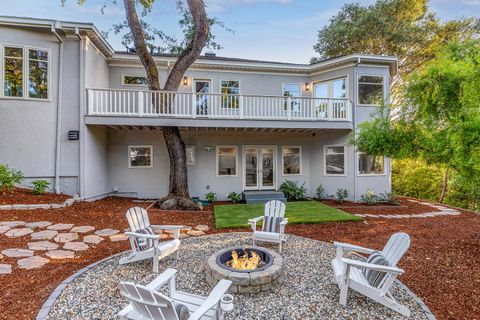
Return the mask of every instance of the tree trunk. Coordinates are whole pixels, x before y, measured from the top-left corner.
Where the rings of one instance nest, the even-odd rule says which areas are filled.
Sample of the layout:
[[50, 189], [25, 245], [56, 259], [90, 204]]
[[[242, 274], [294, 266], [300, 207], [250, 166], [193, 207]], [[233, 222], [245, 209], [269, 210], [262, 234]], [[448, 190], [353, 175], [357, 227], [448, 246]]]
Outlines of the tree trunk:
[[[163, 127], [162, 129], [170, 160], [170, 169], [169, 194], [157, 202], [158, 207], [165, 209], [200, 210], [199, 206], [191, 200], [189, 193], [188, 186], [186, 156], [185, 145], [181, 137], [180, 132], [178, 127]], [[185, 72], [195, 60], [199, 57], [208, 37], [209, 29], [209, 23], [206, 14], [203, 0], [187, 0], [188, 6], [193, 18], [195, 28], [193, 38], [185, 49], [179, 56], [170, 73], [165, 85], [164, 90], [169, 91], [177, 91]], [[135, 7], [135, 0], [124, 0], [127, 19], [139, 57], [147, 73], [148, 84], [150, 90], [160, 90], [158, 71], [155, 62], [146, 45], [144, 32], [141, 26]], [[170, 103], [166, 102], [166, 107], [170, 109]], [[162, 102], [156, 101], [156, 105]]]
[[443, 201], [447, 191], [448, 179], [449, 168], [447, 167], [445, 170], [443, 179], [442, 190], [439, 200], [439, 203], [443, 203]]

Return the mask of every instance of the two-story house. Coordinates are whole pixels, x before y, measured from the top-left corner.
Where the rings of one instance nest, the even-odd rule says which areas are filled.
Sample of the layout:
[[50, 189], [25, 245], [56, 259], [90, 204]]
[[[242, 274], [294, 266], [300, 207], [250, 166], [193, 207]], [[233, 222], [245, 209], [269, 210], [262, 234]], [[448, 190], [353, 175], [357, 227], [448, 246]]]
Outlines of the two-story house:
[[[305, 185], [311, 196], [321, 183], [330, 195], [340, 188], [348, 189], [351, 199], [358, 200], [369, 188], [377, 193], [389, 192], [391, 188], [389, 159], [357, 152], [347, 141], [348, 136], [361, 122], [366, 121], [381, 101], [388, 101], [390, 81], [397, 71], [397, 59], [393, 57], [356, 54], [330, 59], [313, 64], [298, 64], [219, 57], [212, 54], [201, 56], [187, 71], [178, 92], [152, 92], [147, 89], [144, 69], [135, 53], [115, 52], [93, 24], [13, 17], [0, 17], [0, 162], [23, 171], [26, 184], [39, 178], [50, 181], [55, 191], [70, 194], [78, 193], [83, 199], [94, 199], [113, 194], [145, 198], [157, 198], [168, 192], [169, 160], [161, 130], [165, 126], [179, 126], [187, 147], [189, 187], [191, 195], [203, 197], [208, 191], [216, 192], [219, 199], [225, 199], [228, 193], [250, 190], [276, 190], [284, 180], [293, 180]], [[163, 85], [175, 60], [174, 56], [157, 54], [155, 58]], [[171, 101], [165, 109], [158, 101]]]

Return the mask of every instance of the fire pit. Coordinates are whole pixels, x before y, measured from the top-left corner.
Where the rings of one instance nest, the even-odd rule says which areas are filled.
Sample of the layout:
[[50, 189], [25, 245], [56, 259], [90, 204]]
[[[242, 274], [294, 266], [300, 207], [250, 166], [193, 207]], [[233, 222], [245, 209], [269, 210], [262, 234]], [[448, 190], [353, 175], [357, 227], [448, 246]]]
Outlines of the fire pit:
[[264, 248], [254, 246], [244, 247], [239, 247], [241, 246], [224, 249], [213, 254], [207, 261], [207, 279], [210, 284], [215, 285], [220, 279], [227, 279], [233, 282], [229, 291], [233, 293], [257, 293], [261, 291], [268, 291], [273, 290], [277, 283], [282, 270], [282, 257], [274, 251]]

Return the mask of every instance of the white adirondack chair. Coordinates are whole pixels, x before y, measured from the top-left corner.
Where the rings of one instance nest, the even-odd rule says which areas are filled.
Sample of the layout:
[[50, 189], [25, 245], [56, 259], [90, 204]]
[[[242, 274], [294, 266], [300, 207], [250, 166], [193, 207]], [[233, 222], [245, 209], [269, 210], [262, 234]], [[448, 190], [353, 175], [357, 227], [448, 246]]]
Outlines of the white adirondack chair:
[[[282, 242], [286, 241], [287, 237], [284, 233], [285, 227], [288, 222], [288, 218], [284, 218], [286, 207], [284, 203], [278, 200], [273, 200], [266, 203], [264, 209], [264, 216], [259, 217], [248, 220], [253, 231], [253, 245], [255, 245], [255, 241], [262, 241], [279, 243], [279, 250], [281, 253], [282, 247]], [[257, 222], [262, 221], [262, 230], [257, 230]]]
[[[351, 251], [372, 254], [375, 250], [345, 243], [334, 242], [337, 251], [336, 258], [332, 260], [332, 266], [334, 273], [334, 278], [340, 289], [340, 304], [346, 307], [348, 287], [389, 308], [405, 316], [409, 317], [410, 313], [409, 309], [396, 301], [390, 292], [390, 289], [398, 275], [405, 272], [396, 266], [399, 261], [409, 248], [410, 242], [410, 238], [408, 234], [404, 233], [396, 233], [391, 236], [381, 253], [386, 261], [388, 262], [388, 266], [379, 265], [346, 258], [344, 256], [345, 251]], [[387, 273], [376, 287], [371, 285], [363, 273], [364, 268]]]
[[[119, 262], [121, 264], [125, 264], [147, 259], [152, 258], [153, 260], [153, 272], [158, 273], [158, 261], [176, 251], [178, 259], [178, 249], [180, 245], [179, 234], [180, 236], [180, 229], [184, 226], [164, 225], [152, 225], [150, 224], [147, 211], [143, 208], [139, 207], [134, 207], [127, 210], [126, 217], [130, 227], [130, 231], [125, 233], [129, 238], [131, 246], [131, 251], [130, 255], [121, 258]], [[174, 239], [160, 242], [160, 236], [154, 232], [156, 230], [173, 230], [173, 235]]]
[[[121, 282], [119, 285], [120, 293], [129, 300], [129, 305], [119, 312], [119, 316], [123, 318], [135, 320], [179, 320], [179, 316], [176, 309], [182, 305], [188, 307], [189, 315], [188, 320], [208, 319], [223, 320], [224, 313], [233, 310], [233, 297], [226, 294], [232, 282], [224, 279], [220, 280], [211, 292], [208, 297], [204, 297], [175, 290], [175, 275], [177, 270], [169, 268], [146, 286], [139, 285], [129, 282]], [[157, 291], [168, 282], [168, 296]], [[224, 303], [225, 299], [229, 302]]]

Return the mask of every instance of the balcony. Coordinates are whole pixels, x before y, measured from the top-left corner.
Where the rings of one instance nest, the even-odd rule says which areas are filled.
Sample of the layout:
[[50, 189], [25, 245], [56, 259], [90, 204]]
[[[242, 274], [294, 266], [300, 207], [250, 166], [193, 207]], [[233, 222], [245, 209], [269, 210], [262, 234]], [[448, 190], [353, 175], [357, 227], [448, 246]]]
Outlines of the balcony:
[[[129, 121], [119, 119], [130, 119], [131, 124], [142, 125], [212, 126], [231, 127], [235, 126], [244, 127], [265, 127], [267, 121], [270, 127], [329, 128], [338, 128], [351, 129], [352, 103], [347, 99], [339, 99], [252, 95], [217, 94], [211, 93], [205, 94], [161, 91], [149, 91], [110, 89], [87, 89], [87, 124], [100, 124], [127, 125]], [[99, 118], [109, 118], [108, 122]]]

